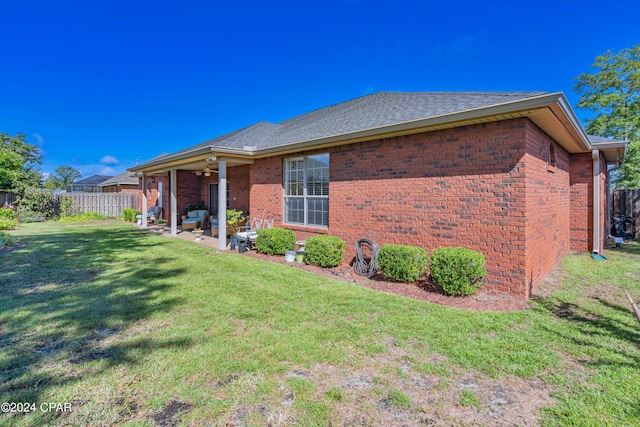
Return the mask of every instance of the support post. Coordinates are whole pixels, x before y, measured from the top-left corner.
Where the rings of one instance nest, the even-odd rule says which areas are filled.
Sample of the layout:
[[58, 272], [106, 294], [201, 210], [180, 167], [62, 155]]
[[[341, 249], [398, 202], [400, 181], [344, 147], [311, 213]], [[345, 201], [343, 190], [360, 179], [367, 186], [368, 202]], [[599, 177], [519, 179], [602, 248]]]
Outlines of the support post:
[[142, 225], [141, 223], [143, 229], [148, 227], [147, 215], [148, 210], [147, 187], [146, 179], [147, 177], [145, 173], [143, 173], [142, 176]]
[[177, 236], [177, 173], [176, 169], [170, 169], [170, 210], [171, 232], [171, 236]]
[[220, 159], [218, 162], [218, 227], [219, 241], [218, 248], [221, 250], [226, 250], [227, 244], [227, 238], [226, 240], [227, 232], [226, 213], [227, 207], [226, 203], [227, 183], [227, 177], [226, 160]]

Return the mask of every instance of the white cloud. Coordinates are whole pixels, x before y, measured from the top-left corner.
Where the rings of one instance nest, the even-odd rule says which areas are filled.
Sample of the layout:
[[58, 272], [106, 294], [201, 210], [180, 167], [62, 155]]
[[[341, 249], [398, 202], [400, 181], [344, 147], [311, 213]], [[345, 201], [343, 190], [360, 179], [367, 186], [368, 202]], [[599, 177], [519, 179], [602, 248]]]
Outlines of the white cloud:
[[98, 161], [102, 164], [107, 165], [117, 165], [119, 164], [119, 160], [113, 156], [109, 155], [105, 155]]
[[41, 155], [45, 155], [46, 151], [42, 148], [45, 144], [44, 138], [43, 138], [41, 134], [37, 133], [32, 134], [36, 141], [36, 144], [35, 144], [38, 148], [38, 153]]
[[116, 174], [114, 169], [110, 167], [102, 167], [98, 173], [96, 174], [101, 175], [110, 175], [115, 176]]

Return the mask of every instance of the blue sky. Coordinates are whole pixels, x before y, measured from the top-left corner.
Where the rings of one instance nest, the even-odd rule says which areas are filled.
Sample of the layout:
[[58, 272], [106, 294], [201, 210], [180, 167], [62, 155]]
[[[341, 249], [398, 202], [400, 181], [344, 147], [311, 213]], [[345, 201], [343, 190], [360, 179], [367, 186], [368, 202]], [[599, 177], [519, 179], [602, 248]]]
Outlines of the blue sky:
[[640, 14], [640, 1], [597, 1], [479, 2], [377, 1], [355, 0], [230, 2], [198, 0], [164, 1], [60, 1], [0, 0], [0, 53], [0, 132], [24, 133], [30, 143], [39, 145], [43, 158], [42, 172], [51, 172], [61, 164], [73, 166], [85, 177], [98, 173], [113, 174], [163, 153], [173, 152], [262, 120], [275, 122], [376, 91], [513, 91], [530, 90], [563, 91], [581, 119], [588, 116], [575, 108], [578, 98], [573, 89], [575, 76], [588, 71], [595, 57], [609, 50], [616, 51], [640, 43], [640, 30], [634, 21]]

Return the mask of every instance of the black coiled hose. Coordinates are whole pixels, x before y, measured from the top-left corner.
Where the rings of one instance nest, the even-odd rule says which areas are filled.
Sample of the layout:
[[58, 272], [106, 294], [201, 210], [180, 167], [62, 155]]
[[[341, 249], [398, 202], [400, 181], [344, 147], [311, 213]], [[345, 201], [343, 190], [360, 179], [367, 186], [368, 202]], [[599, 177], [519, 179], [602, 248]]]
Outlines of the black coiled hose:
[[[354, 269], [355, 273], [362, 276], [373, 277], [378, 271], [377, 261], [378, 251], [378, 247], [376, 243], [368, 239], [361, 239], [356, 242], [356, 258], [354, 264]], [[370, 252], [370, 257], [365, 257], [363, 249], [368, 249]]]

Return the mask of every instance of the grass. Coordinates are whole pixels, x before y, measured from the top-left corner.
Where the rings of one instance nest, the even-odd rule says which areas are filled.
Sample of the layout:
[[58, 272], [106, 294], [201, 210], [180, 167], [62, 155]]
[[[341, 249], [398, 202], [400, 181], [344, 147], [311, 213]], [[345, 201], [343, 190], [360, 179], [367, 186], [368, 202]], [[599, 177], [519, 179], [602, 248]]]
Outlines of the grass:
[[[194, 243], [151, 235], [118, 221], [102, 221], [98, 224], [32, 223], [7, 233], [27, 246], [0, 253], [0, 402], [70, 402], [73, 413], [37, 411], [29, 414], [0, 414], [0, 424], [21, 426], [49, 424], [150, 425], [162, 415], [186, 424], [214, 425], [238, 422], [250, 425], [309, 425], [344, 424], [350, 412], [371, 413], [382, 398], [401, 408], [429, 408], [423, 396], [453, 388], [457, 379], [469, 372], [492, 382], [510, 378], [540, 379], [553, 393], [553, 401], [536, 414], [542, 425], [640, 425], [640, 327], [630, 311], [624, 288], [640, 301], [640, 244], [608, 252], [609, 261], [595, 261], [585, 255], [567, 257], [564, 263], [565, 274], [551, 295], [534, 299], [529, 310], [515, 313], [470, 312], [385, 294], [306, 273], [291, 267], [227, 253], [218, 253]], [[460, 401], [482, 409], [485, 397], [478, 390], [472, 397], [454, 393]], [[425, 394], [404, 386], [423, 378]]]

